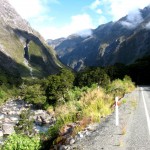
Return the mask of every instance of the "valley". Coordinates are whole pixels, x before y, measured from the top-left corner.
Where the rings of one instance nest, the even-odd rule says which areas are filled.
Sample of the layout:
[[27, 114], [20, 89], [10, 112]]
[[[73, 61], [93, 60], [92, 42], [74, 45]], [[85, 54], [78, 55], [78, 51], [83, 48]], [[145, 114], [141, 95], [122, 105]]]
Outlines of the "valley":
[[[45, 40], [39, 32], [32, 28], [30, 24], [24, 19], [12, 5], [14, 1], [8, 0], [0, 0], [0, 150], [47, 150], [96, 149], [96, 150], [103, 149], [125, 149], [136, 148], [139, 146], [146, 148], [147, 136], [147, 131], [142, 129], [143, 139], [145, 143], [140, 145], [137, 140], [139, 135], [134, 129], [134, 125], [140, 128], [137, 117], [138, 116], [142, 117], [144, 110], [142, 100], [148, 107], [149, 86], [138, 86], [141, 85], [150, 85], [150, 5], [137, 10], [132, 15], [128, 14], [115, 21], [110, 21], [100, 25], [94, 29], [90, 29], [78, 32], [62, 38]], [[43, 23], [51, 23], [58, 19], [47, 15], [53, 11], [50, 9], [43, 12], [41, 17], [37, 18], [32, 18], [39, 27], [47, 17], [49, 18]], [[115, 99], [117, 96], [119, 99], [120, 124], [117, 128], [114, 123], [115, 117]], [[35, 3], [35, 6], [27, 5], [27, 8], [39, 6], [43, 3], [47, 9], [48, 4], [62, 6], [58, 1], [42, 1], [38, 3], [31, 1], [31, 4]], [[87, 14], [74, 16], [71, 18], [76, 27], [81, 23], [76, 20], [81, 17], [86, 17], [86, 21], [91, 20]], [[56, 34], [55, 26], [50, 33], [50, 28], [46, 28], [42, 31], [46, 30], [47, 35]], [[98, 0], [91, 6], [83, 10], [93, 9], [97, 4], [100, 5]], [[145, 124], [146, 119], [141, 120], [141, 125]], [[38, 12], [44, 10], [40, 6]], [[67, 31], [71, 31], [72, 23]], [[59, 26], [58, 31], [63, 29]], [[136, 138], [133, 137], [135, 132]], [[126, 141], [134, 141], [129, 143]], [[139, 115], [140, 111], [142, 115]]]

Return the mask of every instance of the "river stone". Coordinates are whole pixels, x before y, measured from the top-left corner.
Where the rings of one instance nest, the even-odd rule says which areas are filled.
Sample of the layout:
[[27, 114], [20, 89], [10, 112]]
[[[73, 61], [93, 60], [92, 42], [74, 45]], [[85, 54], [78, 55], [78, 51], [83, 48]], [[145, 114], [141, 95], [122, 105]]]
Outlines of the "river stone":
[[14, 125], [5, 123], [5, 124], [2, 125], [3, 134], [5, 135], [9, 135], [15, 132], [14, 127]]
[[3, 131], [0, 130], [0, 137], [3, 137]]
[[4, 114], [0, 114], [0, 120], [4, 118]]
[[65, 145], [61, 145], [59, 149], [60, 150], [66, 150], [66, 146]]
[[71, 138], [70, 141], [69, 145], [70, 144], [71, 145], [75, 143], [75, 139]]
[[9, 115], [13, 115], [17, 113], [14, 111], [9, 111], [8, 113]]
[[7, 123], [11, 122], [12, 121], [8, 118], [4, 118], [4, 122]]
[[4, 112], [10, 111], [9, 108], [5, 107], [3, 107], [2, 110]]
[[93, 124], [92, 124], [87, 127], [87, 130], [91, 131], [95, 131], [97, 129], [98, 125], [97, 123]]
[[13, 121], [19, 121], [19, 117], [10, 117], [10, 120]]
[[77, 136], [80, 138], [83, 138], [84, 136], [84, 132], [78, 132]]

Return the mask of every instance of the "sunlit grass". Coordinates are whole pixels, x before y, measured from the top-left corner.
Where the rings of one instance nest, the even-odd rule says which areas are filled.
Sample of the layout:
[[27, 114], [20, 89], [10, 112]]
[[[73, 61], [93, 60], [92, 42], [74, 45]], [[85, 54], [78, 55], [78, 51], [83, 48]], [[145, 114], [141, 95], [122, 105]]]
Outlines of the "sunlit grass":
[[[106, 89], [100, 88], [98, 89], [97, 87], [86, 90], [83, 92], [78, 95], [77, 95], [79, 99], [75, 100], [75, 95], [72, 93], [70, 93], [70, 97], [72, 94], [72, 100], [67, 102], [63, 104], [58, 105], [55, 109], [55, 114], [57, 118], [58, 122], [50, 130], [50, 135], [52, 131], [52, 134], [57, 132], [61, 130], [62, 131], [64, 127], [68, 124], [75, 122], [78, 122], [79, 125], [75, 126], [71, 136], [75, 136], [78, 132], [82, 130], [89, 124], [95, 122], [100, 122], [100, 119], [107, 116], [112, 113], [113, 109], [112, 106], [114, 103], [115, 96], [123, 96], [127, 91], [127, 93], [133, 91], [135, 86], [131, 81], [131, 80], [126, 77], [123, 81], [118, 79], [112, 82]], [[122, 126], [121, 132], [122, 135], [126, 134], [126, 126]], [[123, 99], [122, 103], [126, 103], [127, 99]], [[132, 105], [135, 105], [134, 101]], [[59, 141], [61, 138], [57, 140]], [[77, 90], [76, 93], [78, 93]]]

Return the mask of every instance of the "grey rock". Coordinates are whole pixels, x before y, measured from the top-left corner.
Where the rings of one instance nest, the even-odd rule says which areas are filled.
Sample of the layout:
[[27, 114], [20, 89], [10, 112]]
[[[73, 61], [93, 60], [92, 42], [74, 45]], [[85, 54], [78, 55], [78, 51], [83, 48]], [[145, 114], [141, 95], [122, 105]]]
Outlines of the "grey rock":
[[17, 117], [18, 116], [14, 117], [10, 117], [10, 120], [15, 122], [19, 121], [19, 116]]
[[4, 114], [0, 114], [0, 120], [4, 118]]
[[75, 139], [71, 138], [69, 144], [71, 145], [75, 143]]
[[9, 135], [15, 132], [14, 129], [14, 125], [12, 124], [6, 124], [6, 123], [2, 125], [3, 134], [5, 135]]
[[5, 119], [4, 117], [4, 122], [7, 123], [11, 122], [10, 118], [6, 117]]
[[94, 123], [96, 124], [93, 124], [89, 125], [86, 129], [90, 131], [95, 131], [98, 125], [99, 124]]
[[0, 137], [3, 137], [3, 132], [4, 131], [0, 130]]
[[77, 134], [79, 138], [83, 138], [84, 137], [83, 133], [80, 132]]
[[61, 145], [59, 149], [60, 150], [66, 150], [66, 146], [65, 145]]

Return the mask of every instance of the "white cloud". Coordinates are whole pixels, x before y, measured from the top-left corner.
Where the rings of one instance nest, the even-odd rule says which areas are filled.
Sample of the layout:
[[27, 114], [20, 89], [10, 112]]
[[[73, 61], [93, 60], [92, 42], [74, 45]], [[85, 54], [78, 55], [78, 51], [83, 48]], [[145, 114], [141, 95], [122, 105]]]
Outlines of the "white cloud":
[[[57, 38], [63, 36], [67, 36], [71, 34], [71, 33], [75, 33], [89, 28], [93, 28], [108, 21], [107, 18], [101, 15], [105, 13], [105, 16], [111, 16], [112, 20], [115, 21], [128, 14], [129, 12], [138, 8], [142, 8], [150, 4], [150, 0], [93, 0], [93, 1], [84, 14], [72, 16], [71, 21], [71, 22], [65, 25], [62, 25], [58, 28], [54, 21], [55, 18], [48, 13], [49, 11], [50, 13], [51, 9], [47, 7], [50, 6], [49, 3], [60, 4], [61, 0], [9, 0], [10, 2], [21, 16], [29, 21], [33, 28], [34, 28], [40, 32], [45, 38]], [[135, 26], [135, 24], [133, 24], [134, 20], [138, 24], [141, 20], [137, 17], [138, 15], [135, 17], [128, 16], [127, 21], [122, 23], [126, 26], [131, 27]], [[90, 16], [86, 13], [89, 13], [89, 7], [93, 11], [99, 15], [99, 20], [97, 19], [93, 24], [91, 18], [92, 17], [94, 21], [95, 16]], [[65, 21], [68, 22], [68, 20]], [[95, 24], [95, 26], [92, 25]]]
[[24, 19], [28, 19], [39, 15], [43, 10], [43, 8], [40, 2], [40, 0], [22, 0], [24, 1], [20, 0], [9, 0], [9, 1], [11, 4], [16, 10]]
[[92, 30], [90, 29], [84, 29], [86, 30], [82, 30], [78, 32], [77, 31], [77, 35], [79, 35], [83, 37], [86, 37], [92, 35]]
[[145, 26], [146, 29], [150, 30], [150, 22], [148, 22]]
[[103, 24], [107, 23], [107, 18], [103, 16], [100, 16], [99, 20], [99, 24]]
[[96, 9], [100, 4], [100, 0], [95, 0], [90, 6], [91, 9]]
[[80, 34], [80, 32], [83, 36], [83, 34], [87, 34], [91, 33], [86, 29], [90, 29], [93, 28], [92, 20], [91, 17], [87, 14], [78, 14], [80, 15], [72, 16], [71, 18], [71, 22], [68, 24], [58, 28], [58, 27], [51, 26], [49, 27], [39, 29], [39, 31], [45, 38], [46, 39], [50, 38], [51, 39], [55, 39], [61, 37], [66, 37], [71, 34], [76, 33]]
[[150, 0], [114, 0], [116, 1], [112, 0], [103, 0], [103, 4], [107, 2], [108, 3], [110, 4], [110, 13], [112, 16], [114, 21], [117, 20], [126, 15], [131, 11], [138, 8], [142, 8], [141, 9], [145, 7], [146, 6], [150, 5]]
[[100, 9], [98, 9], [96, 10], [97, 14], [101, 14], [100, 15], [102, 14], [102, 10]]
[[126, 27], [132, 29], [138, 26], [143, 20], [143, 19], [139, 10], [140, 9], [137, 9], [129, 13], [128, 17], [127, 15], [127, 20], [126, 21], [122, 21], [121, 24]]

